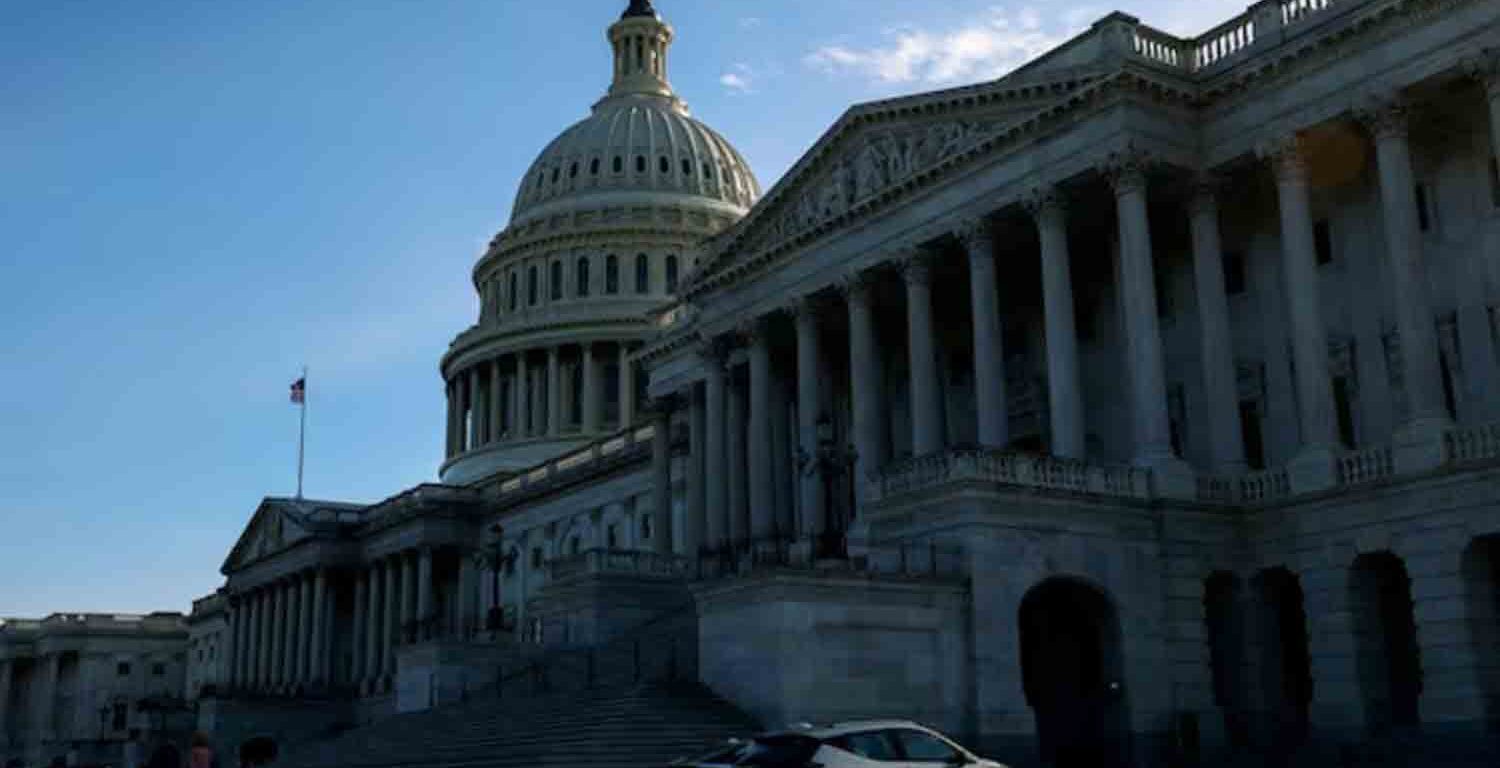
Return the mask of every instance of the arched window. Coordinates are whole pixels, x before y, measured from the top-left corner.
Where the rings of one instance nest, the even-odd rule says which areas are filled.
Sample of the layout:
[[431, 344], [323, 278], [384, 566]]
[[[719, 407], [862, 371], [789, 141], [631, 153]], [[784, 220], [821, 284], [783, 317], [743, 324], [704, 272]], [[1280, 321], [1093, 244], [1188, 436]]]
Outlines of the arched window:
[[636, 173], [645, 173], [647, 169], [646, 166], [646, 158], [642, 155], [638, 155], [636, 159]]
[[678, 257], [675, 255], [667, 255], [665, 265], [665, 275], [666, 289], [668, 293], [676, 293], [678, 286], [678, 276], [679, 268]]
[[518, 307], [519, 294], [518, 293], [518, 277], [515, 272], [511, 272], [509, 280], [509, 306], [511, 311], [515, 311]]
[[590, 170], [591, 175], [596, 176], [599, 174], [600, 168], [600, 160], [597, 158], [591, 159]]
[[692, 164], [690, 160], [684, 157], [681, 162], [682, 174], [685, 176], [691, 176], [692, 172]]
[[562, 299], [563, 287], [563, 266], [561, 261], [554, 260], [551, 265], [550, 278], [550, 296], [551, 300], [556, 301]]
[[616, 174], [623, 172], [623, 157], [616, 155], [613, 160], [613, 170]]
[[528, 306], [535, 306], [539, 300], [539, 275], [537, 266], [533, 265], [528, 268]]
[[703, 165], [703, 172], [702, 174], [705, 179], [712, 179], [712, 165], [706, 162]]
[[668, 156], [662, 155], [659, 160], [659, 172], [664, 175], [670, 173], [670, 162]]
[[552, 170], [552, 176], [551, 181], [555, 184], [559, 180], [560, 172], [560, 167], [554, 167]]
[[571, 178], [576, 178], [579, 170], [579, 166], [577, 162], [575, 162], [570, 165], [569, 176]]
[[545, 182], [545, 172], [539, 170], [537, 180], [537, 189], [540, 190], [543, 186]]
[[585, 298], [589, 296], [590, 292], [590, 259], [586, 255], [578, 258], [575, 271], [576, 286], [575, 295], [580, 298]]
[[605, 273], [605, 293], [608, 295], [614, 295], [618, 293], [619, 287], [619, 260], [615, 255], [611, 254], [606, 258]]
[[649, 258], [644, 254], [639, 254], [636, 258], [635, 271], [636, 293], [641, 294], [649, 293]]

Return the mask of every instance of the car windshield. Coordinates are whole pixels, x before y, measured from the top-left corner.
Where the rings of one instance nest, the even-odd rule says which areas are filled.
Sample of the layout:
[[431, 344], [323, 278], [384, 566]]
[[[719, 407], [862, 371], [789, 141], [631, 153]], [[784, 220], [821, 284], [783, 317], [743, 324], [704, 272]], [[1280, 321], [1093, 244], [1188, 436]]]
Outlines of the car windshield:
[[802, 735], [781, 735], [756, 738], [742, 753], [737, 765], [746, 766], [761, 766], [767, 768], [799, 768], [806, 765], [821, 745], [819, 739]]

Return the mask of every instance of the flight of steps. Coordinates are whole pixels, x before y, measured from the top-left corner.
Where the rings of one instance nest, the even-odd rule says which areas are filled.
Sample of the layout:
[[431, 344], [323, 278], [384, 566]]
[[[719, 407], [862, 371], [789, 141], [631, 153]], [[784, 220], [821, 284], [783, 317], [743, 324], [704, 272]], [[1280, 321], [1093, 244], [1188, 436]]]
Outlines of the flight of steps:
[[730, 737], [752, 735], [758, 728], [752, 718], [696, 683], [655, 683], [621, 689], [575, 693], [540, 698], [480, 701], [409, 715], [402, 715], [348, 731], [326, 741], [301, 744], [288, 748], [276, 765], [291, 768], [487, 768], [566, 766], [617, 768], [666, 765], [676, 759], [698, 756], [724, 743]]

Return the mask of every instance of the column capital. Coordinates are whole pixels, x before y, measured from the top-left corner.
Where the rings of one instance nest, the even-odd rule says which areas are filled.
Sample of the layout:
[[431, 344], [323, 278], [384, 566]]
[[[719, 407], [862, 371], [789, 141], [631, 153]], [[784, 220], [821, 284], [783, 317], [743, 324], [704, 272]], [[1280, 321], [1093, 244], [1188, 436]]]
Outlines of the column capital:
[[767, 322], [767, 317], [761, 316], [756, 316], [743, 321], [736, 326], [734, 333], [735, 341], [740, 345], [748, 347], [766, 342]]
[[780, 312], [793, 320], [799, 322], [805, 319], [817, 319], [826, 309], [826, 302], [815, 294], [807, 294], [791, 298], [780, 308]]
[[901, 250], [895, 261], [897, 268], [907, 285], [929, 285], [931, 277], [930, 260], [927, 252], [919, 247], [910, 247]]
[[1152, 153], [1132, 144], [1110, 153], [1098, 167], [1117, 196], [1145, 191], [1147, 184], [1147, 174], [1157, 162]]
[[1396, 138], [1405, 139], [1409, 133], [1409, 118], [1412, 110], [1410, 102], [1403, 95], [1392, 93], [1367, 98], [1354, 109], [1354, 117], [1377, 141]]
[[1269, 163], [1278, 182], [1294, 182], [1305, 183], [1307, 171], [1307, 156], [1304, 138], [1301, 133], [1296, 131], [1283, 134], [1262, 142], [1257, 147], [1257, 154]]
[[992, 223], [986, 214], [959, 221], [954, 228], [954, 235], [963, 245], [971, 259], [989, 257], [993, 255], [994, 237]]
[[868, 299], [869, 292], [878, 278], [877, 272], [873, 270], [856, 270], [843, 275], [836, 286], [839, 293], [848, 300], [864, 301]]
[[1190, 179], [1188, 187], [1188, 203], [1189, 213], [1195, 216], [1202, 215], [1217, 214], [1219, 207], [1219, 195], [1226, 187], [1225, 180], [1218, 174], [1206, 171], [1197, 173]]
[[1028, 213], [1040, 223], [1049, 218], [1066, 216], [1068, 201], [1066, 193], [1056, 185], [1049, 184], [1037, 187], [1028, 194], [1023, 204]]
[[1465, 73], [1472, 79], [1480, 83], [1487, 91], [1490, 97], [1495, 98], [1500, 97], [1500, 48], [1491, 48], [1483, 50], [1464, 59], [1462, 65]]

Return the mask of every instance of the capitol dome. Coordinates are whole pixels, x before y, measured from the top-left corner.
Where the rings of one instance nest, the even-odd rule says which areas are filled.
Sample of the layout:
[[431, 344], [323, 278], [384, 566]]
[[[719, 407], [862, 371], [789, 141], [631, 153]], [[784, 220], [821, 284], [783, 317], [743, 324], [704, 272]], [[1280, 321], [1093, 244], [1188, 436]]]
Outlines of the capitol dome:
[[656, 331], [651, 314], [672, 301], [681, 279], [695, 268], [701, 243], [742, 219], [760, 195], [760, 187], [743, 157], [719, 134], [692, 117], [667, 80], [667, 54], [675, 33], [647, 0], [634, 0], [607, 32], [613, 53], [611, 85], [588, 117], [566, 129], [542, 151], [519, 184], [508, 226], [494, 239], [473, 270], [480, 306], [478, 321], [455, 338], [441, 363], [448, 401], [446, 457], [439, 474], [445, 483], [466, 484], [519, 473], [630, 428], [644, 411], [644, 377], [632, 356]]

